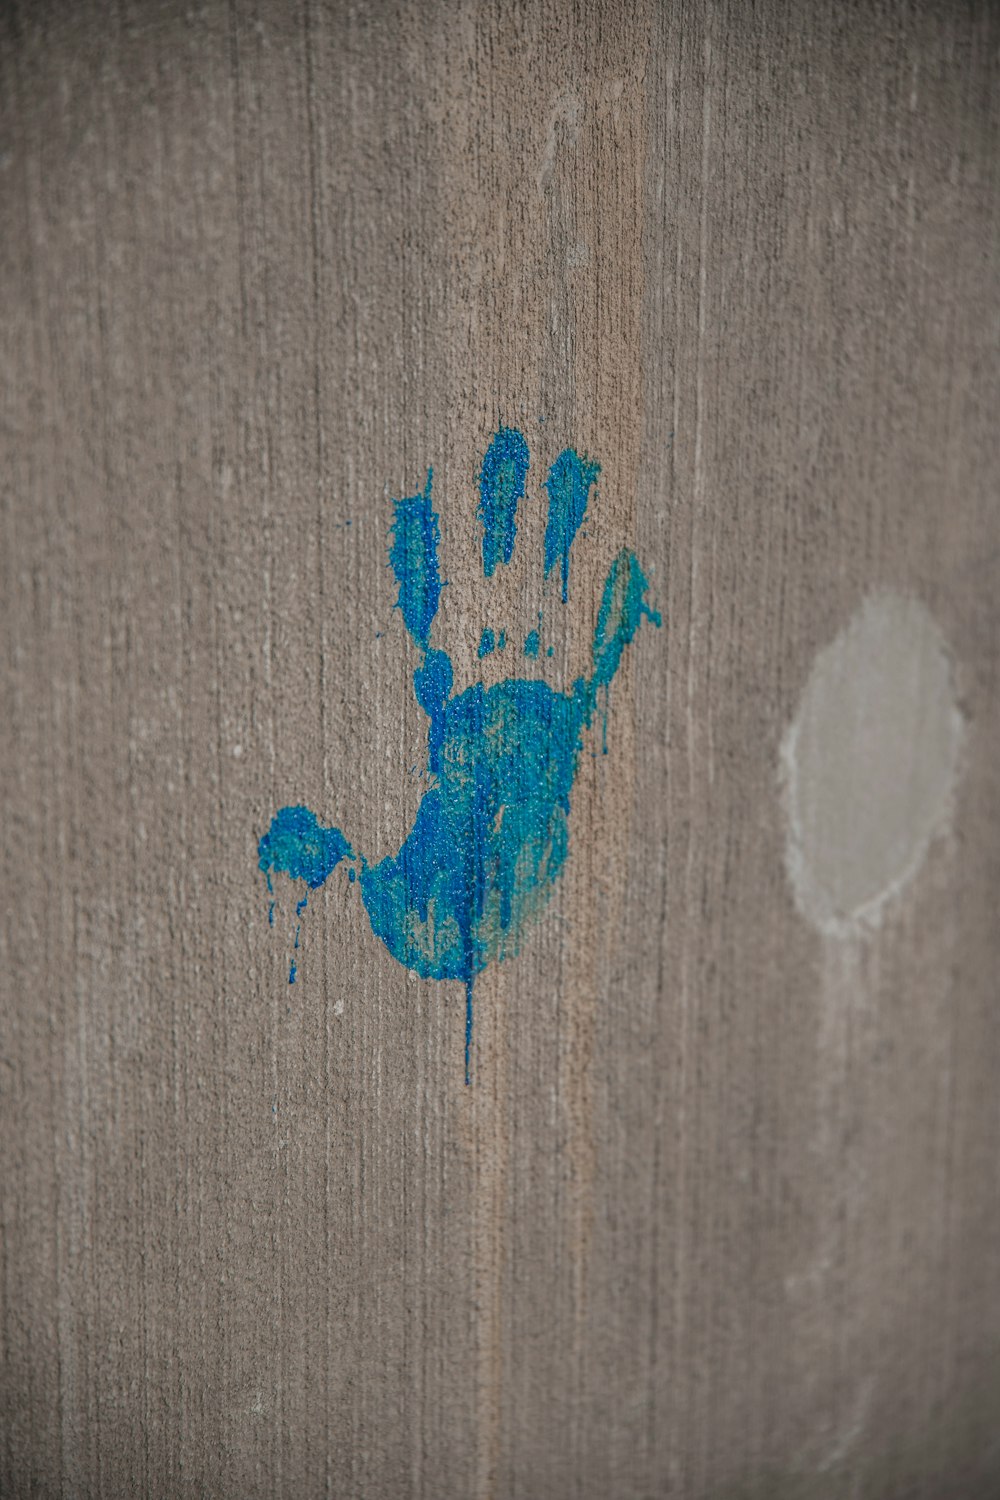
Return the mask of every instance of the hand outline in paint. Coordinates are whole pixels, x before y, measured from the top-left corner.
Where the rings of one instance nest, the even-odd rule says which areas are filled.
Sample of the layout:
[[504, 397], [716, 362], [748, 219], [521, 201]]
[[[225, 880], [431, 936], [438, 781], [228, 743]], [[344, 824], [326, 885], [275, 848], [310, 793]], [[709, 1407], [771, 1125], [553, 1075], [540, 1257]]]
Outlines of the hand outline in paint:
[[[259, 864], [272, 894], [272, 873], [283, 872], [306, 888], [296, 914], [344, 858], [351, 861], [350, 879], [358, 883], [373, 932], [399, 961], [425, 978], [461, 980], [466, 994], [465, 1078], [468, 1084], [475, 978], [489, 963], [516, 954], [523, 930], [546, 905], [568, 852], [569, 799], [586, 729], [602, 702], [605, 725], [609, 690], [622, 656], [645, 617], [659, 627], [660, 615], [647, 603], [648, 582], [634, 554], [623, 548], [612, 561], [604, 587], [592, 648], [592, 672], [561, 692], [537, 679], [508, 678], [488, 688], [479, 681], [454, 696], [452, 660], [429, 643], [442, 586], [438, 565], [439, 519], [431, 503], [432, 470], [423, 492], [395, 501], [389, 558], [399, 586], [397, 606], [423, 659], [414, 673], [414, 694], [428, 717], [428, 771], [432, 780], [400, 851], [371, 866], [337, 827], [325, 828], [306, 806], [283, 807], [258, 845]], [[530, 452], [520, 431], [501, 427], [484, 456], [479, 481], [484, 576], [489, 578], [513, 556], [518, 506], [525, 495]], [[566, 448], [548, 469], [545, 575], [559, 569], [562, 602], [568, 599], [571, 552], [599, 474], [599, 465]], [[538, 656], [539, 632], [531, 630], [523, 645], [526, 657]], [[480, 640], [480, 658], [497, 647], [488, 629]], [[297, 976], [293, 958], [288, 980]]]

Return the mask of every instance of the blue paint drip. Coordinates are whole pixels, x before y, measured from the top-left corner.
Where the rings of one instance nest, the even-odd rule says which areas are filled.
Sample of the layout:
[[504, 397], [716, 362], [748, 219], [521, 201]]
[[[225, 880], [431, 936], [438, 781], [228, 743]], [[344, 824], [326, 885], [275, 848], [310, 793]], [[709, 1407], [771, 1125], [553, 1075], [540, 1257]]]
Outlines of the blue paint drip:
[[567, 602], [570, 554], [573, 542], [585, 515], [590, 491], [600, 472], [600, 466], [577, 454], [575, 450], [565, 449], [551, 466], [546, 484], [549, 498], [549, 511], [545, 537], [545, 576], [549, 575], [557, 562], [561, 562], [563, 602]]
[[516, 512], [519, 501], [523, 498], [529, 461], [528, 447], [522, 434], [515, 429], [501, 428], [494, 437], [484, 457], [480, 477], [480, 514], [484, 531], [482, 548], [484, 573], [487, 578], [492, 576], [499, 562], [509, 563], [513, 553], [516, 531]]
[[272, 899], [269, 904], [268, 919], [269, 926], [274, 926], [274, 919], [275, 903]]
[[299, 916], [304, 912], [308, 904], [308, 897], [304, 897], [296, 904], [296, 915]]
[[480, 659], [493, 652], [495, 647], [495, 643], [494, 632], [489, 627], [485, 627], [482, 633], [478, 649], [478, 655]]
[[471, 1084], [470, 1062], [471, 1045], [473, 1029], [473, 997], [474, 979], [470, 977], [466, 981], [465, 985], [466, 1001], [465, 1030], [465, 1083], [467, 1087]]
[[290, 985], [296, 983], [297, 969], [296, 961], [292, 959], [290, 966], [288, 982]]
[[506, 646], [506, 632], [502, 630], [497, 641], [497, 650], [502, 652]]
[[427, 648], [431, 623], [437, 611], [441, 589], [437, 551], [440, 539], [439, 520], [431, 505], [432, 470], [429, 470], [424, 493], [394, 501], [394, 522], [389, 558], [399, 586], [398, 604], [409, 632], [416, 642]]
[[299, 923], [296, 927], [294, 942], [294, 949], [298, 951], [300, 944], [300, 938], [301, 924]]
[[532, 630], [526, 637], [524, 645], [524, 656], [530, 658], [537, 658], [539, 653], [540, 641], [538, 630]]

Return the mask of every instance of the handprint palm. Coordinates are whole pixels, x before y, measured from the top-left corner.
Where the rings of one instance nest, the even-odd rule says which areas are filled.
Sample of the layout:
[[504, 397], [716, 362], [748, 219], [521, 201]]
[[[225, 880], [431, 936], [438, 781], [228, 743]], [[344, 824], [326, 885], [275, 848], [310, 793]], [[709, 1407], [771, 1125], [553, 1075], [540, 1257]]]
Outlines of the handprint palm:
[[[528, 922], [545, 907], [567, 855], [570, 795], [583, 738], [643, 617], [659, 626], [661, 617], [646, 602], [647, 581], [634, 554], [624, 549], [615, 557], [607, 576], [593, 641], [592, 671], [561, 693], [541, 680], [509, 678], [490, 687], [477, 683], [454, 696], [452, 659], [429, 643], [441, 589], [438, 561], [439, 523], [431, 504], [431, 473], [423, 493], [397, 501], [389, 557], [399, 585], [398, 607], [422, 658], [413, 678], [416, 698], [428, 717], [428, 771], [432, 781], [399, 852], [373, 865], [355, 851], [339, 828], [325, 828], [305, 806], [282, 808], [259, 843], [259, 863], [271, 886], [272, 872], [283, 872], [312, 890], [320, 887], [343, 858], [351, 861], [373, 932], [399, 961], [424, 977], [463, 981], [466, 994], [466, 1079], [468, 1083], [474, 980], [490, 962], [514, 955]], [[505, 427], [496, 434], [485, 456], [479, 481], [485, 577], [512, 559], [518, 506], [525, 493], [529, 456], [523, 435]], [[546, 483], [549, 505], [545, 542], [545, 575], [560, 568], [563, 602], [567, 599], [571, 550], [600, 469], [569, 448], [552, 463]], [[537, 655], [539, 635], [532, 630], [524, 644], [525, 655]], [[493, 649], [492, 635], [484, 631], [479, 655]]]

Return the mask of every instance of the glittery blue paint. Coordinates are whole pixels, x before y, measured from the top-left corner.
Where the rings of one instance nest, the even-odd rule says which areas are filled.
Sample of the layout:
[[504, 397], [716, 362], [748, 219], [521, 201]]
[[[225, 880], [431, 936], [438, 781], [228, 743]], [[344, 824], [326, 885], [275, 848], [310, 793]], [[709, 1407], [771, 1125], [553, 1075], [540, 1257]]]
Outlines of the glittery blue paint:
[[[449, 654], [430, 647], [429, 637], [441, 587], [437, 569], [438, 521], [430, 506], [430, 477], [425, 494], [397, 502], [390, 557], [399, 585], [399, 608], [422, 657], [413, 677], [415, 697], [428, 718], [427, 771], [431, 781], [400, 851], [373, 864], [353, 850], [340, 829], [323, 827], [312, 812], [301, 806], [282, 808], [259, 844], [259, 862], [270, 883], [272, 872], [281, 872], [315, 890], [344, 858], [350, 860], [349, 879], [357, 881], [373, 933], [400, 962], [423, 977], [462, 983], [466, 999], [465, 1054], [466, 1082], [470, 1077], [475, 977], [489, 964], [514, 955], [528, 926], [547, 904], [568, 852], [570, 797], [585, 733], [599, 708], [606, 727], [609, 688], [625, 649], [645, 618], [659, 626], [661, 617], [647, 603], [648, 582], [634, 554], [624, 549], [613, 561], [605, 584], [593, 641], [591, 671], [561, 691], [542, 681], [509, 678], [489, 687], [479, 681], [454, 693], [454, 672]], [[510, 548], [498, 523], [493, 559], [508, 560], [513, 544], [513, 518], [528, 466], [527, 448], [521, 435], [504, 428], [496, 437], [483, 463], [484, 515], [488, 528], [504, 515], [509, 521]], [[555, 558], [562, 558], [564, 586], [568, 575], [568, 558], [597, 469], [567, 449], [550, 470], [550, 530], [553, 507], [562, 507]], [[538, 656], [539, 633], [534, 629], [525, 640], [525, 655]], [[480, 657], [495, 645], [488, 629], [480, 640]], [[484, 541], [484, 572], [492, 572]], [[295, 983], [296, 966], [293, 958], [288, 982]]]
[[557, 562], [561, 563], [562, 593], [563, 603], [568, 599], [569, 564], [571, 548], [586, 511], [590, 491], [600, 471], [599, 465], [579, 456], [574, 449], [565, 449], [550, 467], [546, 484], [549, 500], [549, 510], [545, 538], [545, 576], [549, 575]]
[[485, 627], [482, 633], [478, 649], [478, 655], [480, 659], [493, 652], [495, 648], [495, 643], [494, 632], [489, 627]]
[[426, 646], [431, 623], [437, 611], [441, 588], [438, 567], [439, 522], [431, 504], [432, 471], [429, 470], [424, 493], [395, 501], [395, 517], [389, 558], [399, 585], [398, 604], [409, 632], [419, 644]]
[[302, 880], [311, 890], [320, 887], [341, 859], [351, 854], [350, 846], [339, 829], [324, 829], [310, 810], [303, 805], [284, 807], [275, 816], [268, 831], [261, 839], [258, 846], [259, 868], [267, 874], [268, 890], [273, 893], [271, 872], [284, 873], [294, 880]]
[[524, 495], [529, 459], [528, 447], [522, 434], [515, 429], [501, 428], [494, 437], [484, 458], [480, 475], [480, 515], [483, 525], [483, 564], [485, 576], [491, 578], [499, 562], [509, 563], [512, 557], [516, 532], [516, 514], [518, 503]]

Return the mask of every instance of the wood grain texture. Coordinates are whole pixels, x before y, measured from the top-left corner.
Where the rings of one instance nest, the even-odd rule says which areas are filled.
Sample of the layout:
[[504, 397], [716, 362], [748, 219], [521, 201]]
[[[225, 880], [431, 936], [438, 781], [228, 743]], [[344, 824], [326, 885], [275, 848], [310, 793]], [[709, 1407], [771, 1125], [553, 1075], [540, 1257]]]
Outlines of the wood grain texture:
[[[12, 1496], [277, 1497], [981, 1497], [1000, 1491], [1000, 1091], [1000, 756], [1000, 469], [996, 441], [1000, 121], [997, 10], [976, 4], [487, 3], [21, 3], [0, 12], [2, 766], [5, 866], [0, 1145], [3, 1201], [0, 1492]], [[309, 906], [297, 985], [287, 985], [288, 925], [269, 931], [255, 843], [277, 806], [306, 801], [379, 856], [397, 849], [418, 807], [424, 728], [384, 550], [393, 496], [416, 491], [433, 464], [447, 577], [439, 628], [464, 682], [509, 668], [474, 651], [486, 623], [524, 638], [541, 598], [542, 505], [529, 508], [513, 565], [494, 589], [478, 573], [474, 480], [478, 457], [499, 422], [522, 426], [540, 471], [567, 442], [600, 458], [603, 474], [550, 668], [560, 682], [582, 669], [609, 557], [632, 545], [649, 571], [665, 629], [641, 633], [613, 690], [607, 756], [586, 754], [573, 794], [570, 861], [553, 903], [518, 958], [482, 976], [471, 1089], [463, 1085], [461, 987], [419, 980], [389, 958], [340, 873]], [[796, 910], [785, 868], [779, 753], [817, 653], [880, 588], [922, 600], [947, 640], [966, 731], [950, 826], [878, 929], [845, 943], [815, 932]]]

